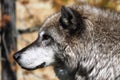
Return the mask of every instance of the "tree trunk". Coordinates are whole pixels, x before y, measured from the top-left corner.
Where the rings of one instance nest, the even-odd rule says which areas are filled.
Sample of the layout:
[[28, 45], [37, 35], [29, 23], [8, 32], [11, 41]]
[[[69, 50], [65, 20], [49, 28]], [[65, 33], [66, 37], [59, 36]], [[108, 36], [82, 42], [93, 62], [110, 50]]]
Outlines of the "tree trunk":
[[16, 73], [12, 68], [13, 65], [10, 61], [10, 56], [13, 51], [16, 51], [16, 30], [15, 25], [16, 21], [15, 12], [15, 0], [0, 0], [2, 12], [2, 21], [1, 30], [2, 28], [1, 35], [2, 33], [1, 38], [1, 42], [2, 48], [1, 46], [2, 58], [2, 70], [1, 68], [2, 72], [2, 80], [16, 80]]

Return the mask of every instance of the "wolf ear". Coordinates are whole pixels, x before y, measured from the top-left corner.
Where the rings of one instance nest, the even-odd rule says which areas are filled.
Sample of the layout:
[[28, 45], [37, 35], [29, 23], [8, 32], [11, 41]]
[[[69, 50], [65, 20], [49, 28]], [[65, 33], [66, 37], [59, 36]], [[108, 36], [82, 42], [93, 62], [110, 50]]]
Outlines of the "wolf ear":
[[76, 32], [81, 26], [82, 29], [81, 24], [83, 24], [83, 21], [81, 15], [76, 11], [70, 8], [63, 6], [62, 5], [61, 12], [61, 16], [59, 21], [61, 26], [65, 29], [68, 30], [69, 33], [72, 34]]

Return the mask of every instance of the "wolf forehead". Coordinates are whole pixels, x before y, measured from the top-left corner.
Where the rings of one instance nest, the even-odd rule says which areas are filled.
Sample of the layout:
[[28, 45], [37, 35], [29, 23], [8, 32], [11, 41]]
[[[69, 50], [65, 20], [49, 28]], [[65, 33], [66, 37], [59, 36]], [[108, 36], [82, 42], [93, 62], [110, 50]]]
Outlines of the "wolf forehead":
[[[40, 29], [41, 32], [44, 28], [44, 30], [47, 28], [53, 27], [51, 28], [61, 26], [59, 20], [60, 22], [60, 18], [62, 14], [61, 15], [61, 11], [58, 12], [53, 14], [47, 18], [45, 20], [43, 23], [41, 28]], [[77, 9], [78, 6], [76, 4], [76, 7], [72, 6], [67, 7], [67, 8], [71, 8], [70, 9], [75, 11], [76, 12], [82, 16], [83, 15], [79, 13], [82, 13], [82, 10], [81, 12], [78, 10]], [[63, 5], [62, 7], [64, 7]]]
[[60, 12], [57, 13], [52, 15], [47, 18], [43, 23], [41, 29], [40, 27], [40, 31], [41, 31], [46, 28], [55, 27], [56, 25], [56, 27], [60, 24], [58, 22], [61, 14], [60, 13]]
[[[63, 22], [64, 21], [65, 23], [65, 19], [67, 21], [71, 20], [69, 21], [73, 21], [72, 20], [70, 17], [72, 16], [73, 19], [74, 15], [76, 15], [76, 14], [82, 16], [79, 11], [77, 11], [76, 7], [71, 6], [67, 7], [63, 7], [65, 6], [61, 7], [64, 9], [62, 10], [61, 8], [61, 11], [54, 14], [48, 17], [43, 23], [39, 31], [40, 34], [42, 31], [46, 31], [51, 33], [52, 32], [58, 33], [62, 35], [64, 34], [64, 31], [62, 30], [68, 30], [65, 28], [68, 28], [64, 25], [60, 23], [63, 23], [60, 21], [61, 17]], [[75, 19], [81, 19], [79, 17]], [[69, 26], [70, 29], [70, 25], [66, 25]], [[76, 23], [78, 22], [77, 20]], [[73, 14], [74, 12], [75, 14]], [[66, 31], [65, 32], [66, 34]]]

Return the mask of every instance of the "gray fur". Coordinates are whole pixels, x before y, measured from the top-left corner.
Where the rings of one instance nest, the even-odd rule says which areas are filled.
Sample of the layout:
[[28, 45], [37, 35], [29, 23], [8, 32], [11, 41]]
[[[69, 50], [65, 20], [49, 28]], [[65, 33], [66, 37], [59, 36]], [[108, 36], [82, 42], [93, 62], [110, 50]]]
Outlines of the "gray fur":
[[52, 15], [52, 16], [45, 20], [39, 33], [40, 33], [43, 31], [44, 31], [48, 32], [50, 36], [54, 39], [52, 46], [50, 44], [49, 46], [55, 48], [53, 49], [56, 53], [55, 56], [55, 60], [56, 60], [54, 64], [55, 68], [56, 75], [61, 79], [59, 80], [120, 80], [120, 14], [114, 12], [109, 10], [102, 10], [88, 5], [84, 5], [80, 6], [81, 5], [74, 5], [69, 7], [71, 8], [79, 13], [82, 17], [84, 22], [84, 26], [85, 28], [79, 33], [75, 33], [74, 35], [70, 35], [66, 30], [62, 28], [59, 22], [59, 18], [61, 17], [61, 13], [59, 12]]
[[[65, 66], [62, 65], [63, 69], [66, 73], [67, 70], [70, 76], [68, 77], [75, 80], [119, 80], [120, 78], [120, 14], [113, 12], [109, 10], [103, 10], [86, 5], [82, 6], [77, 5], [73, 5], [72, 8], [78, 11], [84, 17], [86, 17], [85, 21], [86, 29], [83, 33], [76, 37], [77, 36], [73, 36], [67, 37], [63, 35], [65, 34], [60, 35], [61, 34], [57, 35], [58, 33], [58, 31], [56, 32], [53, 32], [56, 31], [56, 30], [50, 31], [54, 33], [51, 34], [57, 34], [56, 39], [61, 45], [63, 43], [67, 45], [67, 47], [65, 50], [64, 54], [62, 53], [57, 54], [57, 57], [61, 59]], [[58, 27], [58, 22], [59, 13], [57, 13], [54, 17], [53, 21], [47, 21], [51, 23], [47, 23], [46, 26], [52, 24], [56, 27]], [[60, 43], [59, 40], [58, 38], [57, 40], [57, 36], [59, 37], [63, 37], [65, 38], [60, 38]], [[61, 41], [61, 39], [64, 39], [64, 41]], [[59, 74], [60, 77], [59, 70], [57, 73]], [[62, 76], [60, 78], [63, 78], [63, 74]], [[66, 78], [66, 74], [64, 74], [65, 76]], [[62, 32], [61, 30], [60, 34]], [[64, 33], [66, 34], [68, 33]], [[64, 79], [60, 79], [62, 80]]]

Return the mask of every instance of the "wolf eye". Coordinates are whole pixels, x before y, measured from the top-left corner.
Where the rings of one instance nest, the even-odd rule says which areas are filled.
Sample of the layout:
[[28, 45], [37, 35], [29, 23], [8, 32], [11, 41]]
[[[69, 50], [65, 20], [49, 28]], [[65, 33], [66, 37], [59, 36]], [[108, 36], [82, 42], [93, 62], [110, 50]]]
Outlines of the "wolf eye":
[[39, 34], [40, 36], [40, 40], [43, 41], [47, 41], [52, 39], [53, 38], [49, 35], [50, 34], [44, 31]]
[[47, 34], [43, 34], [42, 36], [42, 40], [46, 40], [50, 39], [50, 36]]

